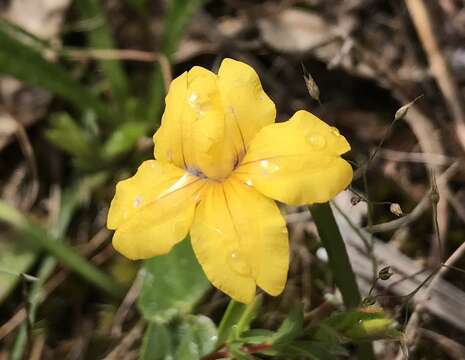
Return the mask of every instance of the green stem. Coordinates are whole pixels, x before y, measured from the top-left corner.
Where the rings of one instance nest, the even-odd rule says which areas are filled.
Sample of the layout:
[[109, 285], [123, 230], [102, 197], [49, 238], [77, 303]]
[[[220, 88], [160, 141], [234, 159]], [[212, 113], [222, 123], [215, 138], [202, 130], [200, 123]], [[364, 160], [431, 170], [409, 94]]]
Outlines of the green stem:
[[332, 271], [334, 280], [342, 295], [344, 303], [347, 308], [353, 308], [359, 306], [361, 301], [361, 297], [343, 240], [331, 209], [329, 203], [312, 205], [309, 209], [316, 226], [323, 245], [328, 253], [328, 257], [329, 265]]
[[[361, 296], [356, 282], [355, 275], [351, 266], [346, 248], [329, 203], [316, 204], [309, 207], [313, 219], [317, 228], [321, 240], [327, 252], [328, 256], [329, 265], [332, 271], [334, 280], [342, 295], [344, 303], [347, 308], [353, 308], [359, 306], [361, 302]], [[370, 343], [360, 343], [358, 346], [358, 355], [359, 359], [374, 359], [373, 351]]]
[[262, 303], [262, 296], [258, 295], [250, 304], [243, 304], [231, 299], [226, 309], [219, 326], [218, 332], [217, 347], [219, 347], [239, 336], [243, 331], [247, 330], [251, 322], [254, 318]]

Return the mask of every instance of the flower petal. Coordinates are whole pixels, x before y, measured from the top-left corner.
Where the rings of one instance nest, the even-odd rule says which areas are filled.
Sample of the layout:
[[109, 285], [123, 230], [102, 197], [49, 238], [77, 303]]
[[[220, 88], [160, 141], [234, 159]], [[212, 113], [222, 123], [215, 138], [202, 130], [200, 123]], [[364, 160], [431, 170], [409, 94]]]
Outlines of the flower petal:
[[[160, 186], [154, 185], [151, 193], [146, 185], [150, 180], [157, 180], [152, 177], [143, 177], [145, 169], [141, 169], [133, 178], [124, 181], [118, 188], [109, 217], [108, 226], [116, 229], [113, 239], [113, 246], [118, 252], [131, 259], [144, 259], [169, 252], [174, 245], [185, 238], [189, 230], [193, 220], [195, 208], [202, 189], [206, 181], [186, 173], [177, 179], [164, 182], [167, 186]], [[129, 212], [125, 213], [124, 206], [130, 207]], [[164, 163], [161, 167], [173, 166]], [[136, 203], [138, 208], [134, 210]]]
[[270, 125], [262, 129], [252, 141], [248, 151], [241, 164], [236, 171], [238, 177], [244, 182], [253, 186], [265, 195], [279, 201], [294, 205], [299, 205], [326, 202], [349, 185], [352, 179], [353, 172], [349, 163], [339, 156], [350, 150], [350, 146], [337, 129], [328, 125], [307, 111], [298, 111], [289, 121]]
[[115, 229], [127, 220], [139, 210], [152, 202], [163, 192], [172, 186], [177, 180], [183, 176], [184, 171], [170, 164], [165, 164], [155, 160], [149, 160], [142, 163], [134, 176], [125, 180], [119, 182], [116, 186], [116, 192], [110, 207], [107, 220], [107, 227], [110, 229]]
[[154, 136], [155, 148], [155, 157], [159, 160], [172, 163], [194, 173], [201, 173], [211, 178], [223, 179], [230, 173], [237, 161], [234, 146], [226, 127], [225, 116], [218, 88], [218, 77], [210, 71], [201, 67], [193, 67], [190, 71], [183, 74], [172, 82], [166, 100], [166, 107], [161, 126]]
[[234, 178], [230, 178], [223, 183], [211, 183], [205, 192], [197, 209], [191, 232], [191, 241], [196, 255], [209, 280], [218, 288], [236, 300], [245, 303], [250, 303], [254, 299], [256, 284], [271, 295], [277, 295], [281, 293], [284, 287], [287, 275], [289, 256], [287, 231], [284, 219], [275, 203]]
[[[276, 110], [275, 105], [263, 90], [259, 77], [253, 68], [245, 63], [228, 58], [222, 61], [218, 75], [221, 98], [228, 121], [233, 123], [239, 131], [240, 138], [235, 136], [236, 143], [235, 146], [245, 151], [251, 140], [262, 127], [274, 123], [276, 115]], [[239, 145], [236, 141], [240, 140]]]

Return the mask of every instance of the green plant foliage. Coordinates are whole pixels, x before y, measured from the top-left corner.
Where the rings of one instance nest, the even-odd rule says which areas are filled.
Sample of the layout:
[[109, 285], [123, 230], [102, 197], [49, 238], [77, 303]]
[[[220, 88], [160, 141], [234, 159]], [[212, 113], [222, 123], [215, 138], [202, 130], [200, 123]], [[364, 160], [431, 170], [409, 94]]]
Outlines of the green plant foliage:
[[[80, 0], [75, 3], [79, 9], [84, 18], [91, 19], [98, 19], [98, 26], [97, 26], [88, 32], [89, 44], [92, 49], [111, 49], [115, 48], [112, 32], [106, 20], [106, 15], [102, 6], [102, 2], [98, 0]], [[119, 60], [101, 60], [99, 63], [103, 71], [111, 86], [111, 91], [117, 101], [117, 104], [124, 104], [128, 94], [128, 84], [126, 76]]]
[[38, 225], [35, 224], [20, 212], [5, 203], [0, 202], [0, 221], [8, 224], [17, 230], [21, 238], [27, 241], [32, 245], [36, 246], [45, 250], [58, 259], [66, 266], [72, 269], [86, 280], [105, 291], [109, 294], [118, 298], [122, 293], [122, 289], [114, 283], [112, 279], [96, 267], [83, 258], [67, 245], [53, 237], [50, 233]]
[[173, 321], [171, 324], [162, 324], [154, 322], [150, 322], [144, 336], [143, 344], [140, 351], [140, 360], [163, 360], [167, 359], [190, 360], [197, 360], [213, 351], [217, 337], [217, 331], [215, 326], [211, 319], [202, 315], [189, 315]]
[[257, 315], [261, 307], [263, 300], [261, 295], [255, 297], [254, 301], [248, 305], [231, 300], [224, 314], [219, 327], [219, 333], [217, 342], [217, 346], [223, 345], [225, 342], [230, 343], [234, 341], [240, 337], [242, 333], [249, 330], [250, 324]]
[[189, 313], [195, 305], [210, 287], [209, 283], [204, 274], [193, 253], [189, 239], [186, 239], [174, 247], [169, 254], [162, 256], [156, 257], [146, 261], [142, 269], [143, 273], [143, 282], [138, 302], [138, 306], [145, 319], [152, 321], [163, 323], [170, 321], [177, 315]]
[[167, 325], [154, 322], [150, 322], [145, 332], [142, 345], [140, 349], [139, 356], [139, 360], [167, 360], [172, 359], [173, 347], [173, 340], [171, 331], [168, 329]]
[[25, 273], [31, 266], [36, 258], [37, 254], [33, 249], [31, 249], [16, 241], [8, 241], [2, 237], [0, 237], [0, 304], [7, 297], [21, 279], [21, 274]]
[[139, 122], [126, 122], [114, 131], [102, 146], [101, 154], [104, 159], [108, 160], [112, 160], [118, 156], [128, 152], [132, 149], [140, 138], [145, 134], [146, 130], [146, 126]]
[[262, 329], [252, 329], [242, 333], [239, 339], [242, 343], [251, 344], [267, 344], [272, 342], [273, 337], [276, 333], [270, 330]]
[[181, 360], [190, 360], [199, 359], [203, 356], [213, 351], [217, 340], [217, 331], [215, 325], [208, 317], [200, 315], [194, 316], [192, 315], [185, 318], [177, 329], [178, 342], [179, 342], [174, 358]]
[[75, 121], [68, 113], [59, 113], [53, 115], [50, 120], [51, 125], [46, 134], [47, 138], [56, 146], [76, 159], [88, 159], [96, 156], [97, 144], [97, 139], [94, 138], [79, 125]]
[[4, 27], [0, 26], [0, 75], [10, 75], [33, 86], [41, 87], [53, 93], [61, 96], [69, 101], [81, 110], [93, 110], [104, 120], [109, 120], [111, 117], [107, 107], [96, 97], [84, 87], [69, 76], [67, 71], [58, 65], [45, 60], [40, 53], [31, 47], [22, 43], [5, 31]]
[[276, 332], [271, 339], [272, 344], [281, 344], [290, 342], [302, 334], [303, 328], [303, 310], [302, 306], [297, 306], [292, 309], [289, 315], [283, 322], [279, 329]]
[[300, 341], [287, 345], [281, 349], [281, 353], [289, 357], [296, 358], [302, 358], [316, 360], [334, 360], [338, 359], [343, 355], [347, 356], [349, 355], [345, 349], [341, 347], [327, 346], [329, 345], [321, 343], [310, 341]]
[[400, 340], [402, 334], [396, 328], [396, 322], [386, 317], [384, 311], [380, 308], [373, 306], [361, 308], [334, 314], [320, 324], [313, 337], [327, 342], [334, 342], [336, 338], [340, 342], [371, 340], [385, 338]]
[[[173, 53], [177, 47], [183, 33], [184, 29], [190, 20], [195, 11], [199, 9], [207, 0], [173, 0], [168, 3], [168, 7], [164, 22], [164, 28], [162, 42], [162, 53], [170, 60]], [[162, 108], [162, 104], [164, 96], [166, 90], [163, 83], [163, 78], [160, 64], [156, 63], [152, 74], [148, 92], [149, 95], [146, 116], [147, 123], [157, 121]]]

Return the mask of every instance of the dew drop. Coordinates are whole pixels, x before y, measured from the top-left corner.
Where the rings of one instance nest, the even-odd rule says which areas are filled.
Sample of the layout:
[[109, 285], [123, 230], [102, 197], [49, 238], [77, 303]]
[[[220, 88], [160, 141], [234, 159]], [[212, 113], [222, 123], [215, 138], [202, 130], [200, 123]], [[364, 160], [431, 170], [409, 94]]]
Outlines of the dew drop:
[[203, 108], [202, 104], [199, 100], [199, 97], [197, 93], [193, 92], [187, 97], [187, 101], [188, 103], [194, 110], [196, 112], [201, 116], [205, 115], [205, 112]]
[[316, 133], [312, 133], [307, 136], [308, 143], [309, 142], [312, 147], [318, 150], [325, 148], [326, 144], [326, 139], [321, 135]]
[[245, 276], [250, 275], [251, 271], [250, 267], [248, 264], [237, 251], [231, 251], [228, 257], [228, 262], [234, 272], [238, 273], [237, 274]]
[[280, 169], [279, 165], [272, 163], [267, 160], [262, 160], [260, 161], [261, 173], [263, 175], [269, 175], [275, 173]]
[[140, 208], [141, 204], [142, 206], [143, 201], [143, 197], [140, 195], [139, 195], [135, 197], [133, 203], [133, 207], [136, 208]]
[[252, 187], [253, 187], [253, 181], [251, 179], [248, 179], [244, 182], [247, 186]]
[[195, 106], [198, 99], [198, 95], [194, 92], [195, 93], [191, 93], [187, 100], [188, 100], [188, 101], [191, 106]]

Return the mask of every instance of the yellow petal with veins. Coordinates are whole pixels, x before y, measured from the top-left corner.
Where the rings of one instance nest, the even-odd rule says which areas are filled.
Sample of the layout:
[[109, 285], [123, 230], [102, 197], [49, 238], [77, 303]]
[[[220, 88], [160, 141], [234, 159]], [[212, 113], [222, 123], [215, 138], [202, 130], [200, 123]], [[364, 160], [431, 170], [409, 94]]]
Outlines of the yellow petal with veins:
[[209, 280], [218, 288], [236, 300], [245, 303], [251, 302], [255, 295], [256, 284], [271, 295], [277, 295], [281, 293], [284, 287], [287, 275], [289, 256], [287, 231], [284, 219], [274, 201], [265, 197], [234, 178], [230, 178], [223, 183], [211, 183], [205, 191], [197, 209], [191, 232], [191, 240], [194, 251], [201, 265]]
[[149, 160], [143, 162], [139, 167], [135, 175], [125, 180], [118, 182], [116, 186], [116, 192], [110, 207], [107, 220], [107, 227], [114, 230], [124, 222], [130, 219], [133, 214], [153, 201], [163, 192], [172, 186], [185, 172], [185, 171], [172, 165], [159, 162], [155, 160]]
[[263, 128], [252, 141], [248, 151], [241, 164], [236, 171], [237, 176], [245, 183], [252, 185], [265, 195], [274, 199], [288, 204], [299, 205], [327, 202], [350, 184], [353, 174], [350, 164], [339, 156], [350, 150], [350, 146], [346, 140], [336, 128], [330, 126], [307, 111], [298, 111], [288, 122], [273, 124]]
[[275, 105], [263, 90], [259, 77], [253, 68], [245, 63], [227, 58], [222, 61], [218, 74], [221, 97], [227, 120], [230, 125], [230, 133], [239, 132], [234, 137], [236, 149], [240, 150], [244, 153], [251, 140], [262, 127], [274, 123], [276, 115], [276, 110]]
[[249, 65], [230, 59], [225, 59], [222, 63], [218, 76], [210, 71], [201, 67], [194, 67], [174, 80], [170, 86], [166, 99], [166, 106], [161, 125], [154, 136], [155, 148], [155, 157], [160, 161], [172, 163], [195, 174], [202, 174], [210, 178], [221, 180], [226, 178], [244, 155], [248, 143], [263, 126], [274, 122], [276, 112], [274, 104], [264, 92], [256, 73]]
[[185, 238], [193, 221], [194, 213], [201, 191], [205, 184], [205, 180], [192, 176], [173, 166], [155, 161], [145, 161], [134, 176], [117, 184], [117, 191], [110, 209], [107, 226], [112, 229], [116, 229], [113, 239], [113, 246], [118, 252], [131, 259], [144, 259], [169, 252], [174, 245]]
[[161, 126], [154, 136], [155, 148], [155, 157], [159, 160], [172, 163], [189, 171], [196, 174], [202, 174], [210, 178], [223, 179], [230, 173], [236, 162], [236, 156], [230, 136], [226, 130], [225, 117], [218, 90], [217, 77], [214, 73], [201, 67], [193, 67], [190, 71], [183, 74], [172, 82], [166, 100], [166, 107]]

